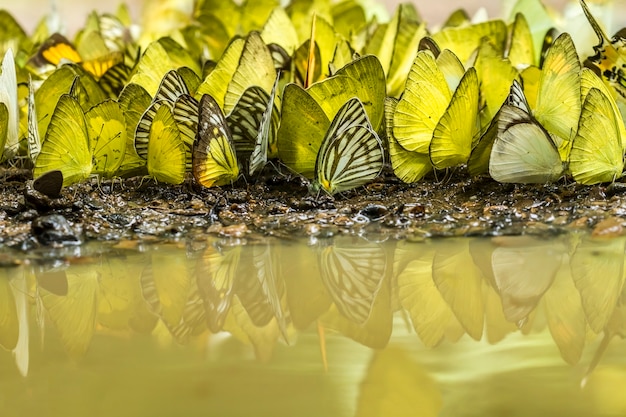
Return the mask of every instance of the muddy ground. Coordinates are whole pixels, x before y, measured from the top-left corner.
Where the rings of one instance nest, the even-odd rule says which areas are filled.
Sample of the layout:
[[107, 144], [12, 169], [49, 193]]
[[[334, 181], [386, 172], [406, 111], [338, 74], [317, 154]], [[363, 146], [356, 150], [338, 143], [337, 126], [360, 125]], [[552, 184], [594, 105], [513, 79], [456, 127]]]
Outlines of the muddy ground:
[[488, 178], [469, 179], [467, 172], [459, 170], [445, 178], [430, 177], [416, 184], [406, 185], [388, 173], [367, 186], [332, 197], [324, 194], [313, 196], [309, 194], [307, 181], [292, 175], [283, 175], [268, 171], [254, 183], [241, 180], [233, 186], [208, 189], [200, 187], [190, 181], [178, 186], [159, 184], [146, 178], [103, 180], [94, 179], [62, 189], [60, 198], [50, 198], [33, 189], [30, 171], [13, 168], [0, 170], [0, 246], [28, 249], [41, 245], [75, 244], [88, 240], [119, 240], [134, 239], [157, 241], [184, 238], [202, 238], [208, 234], [243, 238], [257, 234], [281, 236], [328, 236], [344, 233], [363, 234], [375, 239], [421, 239], [426, 237], [535, 234], [539, 235], [560, 233], [575, 229], [585, 229], [601, 236], [622, 235], [626, 216], [626, 189], [616, 185], [584, 186], [564, 181], [550, 185], [514, 185], [500, 184]]

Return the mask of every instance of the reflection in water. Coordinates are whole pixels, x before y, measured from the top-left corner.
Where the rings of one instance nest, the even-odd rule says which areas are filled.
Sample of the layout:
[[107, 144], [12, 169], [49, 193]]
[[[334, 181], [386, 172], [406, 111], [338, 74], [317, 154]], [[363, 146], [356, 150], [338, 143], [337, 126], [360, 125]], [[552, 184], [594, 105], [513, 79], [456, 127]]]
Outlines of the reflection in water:
[[[376, 242], [353, 236], [304, 241], [253, 240], [248, 241], [216, 239], [183, 244], [91, 246], [73, 248], [67, 253], [41, 253], [22, 260], [20, 266], [0, 268], [0, 346], [11, 352], [19, 373], [32, 379], [46, 374], [46, 360], [60, 347], [82, 366], [95, 358], [108, 357], [104, 347], [126, 343], [129, 355], [151, 350], [147, 341], [157, 339], [162, 347], [176, 345], [214, 354], [226, 342], [232, 352], [244, 353], [234, 340], [250, 345], [259, 361], [244, 365], [230, 353], [216, 362], [244, 375], [261, 371], [262, 364], [319, 373], [321, 360], [315, 348], [305, 362], [279, 364], [301, 346], [316, 346], [315, 328], [327, 336], [323, 352], [341, 346], [378, 349], [369, 362], [366, 355], [348, 354], [338, 363], [331, 353], [329, 373], [319, 378], [348, 378], [360, 391], [353, 395], [353, 406], [340, 410], [324, 410], [332, 415], [407, 415], [409, 410], [421, 409], [421, 415], [460, 415], [439, 386], [453, 370], [419, 365], [437, 353], [446, 358], [453, 346], [460, 352], [476, 350], [484, 360], [486, 346], [519, 346], [517, 355], [526, 360], [524, 351], [546, 327], [563, 360], [572, 365], [580, 362], [589, 370], [599, 368], [584, 379], [588, 394], [600, 399], [604, 379], [625, 381], [626, 361], [614, 368], [603, 366], [602, 355], [614, 355], [626, 334], [626, 292], [624, 288], [625, 239], [605, 240], [574, 234], [547, 240], [530, 237], [501, 237], [489, 239], [444, 239], [415, 242]], [[416, 336], [425, 348], [438, 348], [416, 357], [416, 350], [422, 350]], [[578, 368], [577, 376], [568, 380], [580, 382], [586, 373]], [[336, 332], [358, 343], [333, 337]], [[625, 405], [619, 402], [606, 407], [614, 410]], [[358, 372], [352, 366], [357, 363], [367, 365]], [[406, 334], [407, 324], [418, 336]], [[350, 368], [350, 372], [340, 377], [338, 371]], [[485, 361], [485, 369], [496, 369]]]

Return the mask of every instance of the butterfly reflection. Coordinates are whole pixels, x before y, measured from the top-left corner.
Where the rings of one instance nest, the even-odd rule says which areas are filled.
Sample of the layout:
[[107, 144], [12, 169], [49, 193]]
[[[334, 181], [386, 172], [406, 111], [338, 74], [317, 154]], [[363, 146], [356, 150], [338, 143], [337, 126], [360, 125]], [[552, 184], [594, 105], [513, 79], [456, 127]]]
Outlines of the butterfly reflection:
[[546, 240], [531, 236], [472, 239], [430, 239], [423, 242], [373, 242], [357, 236], [342, 236], [305, 242], [250, 237], [246, 241], [210, 238], [191, 253], [176, 245], [153, 245], [140, 251], [114, 248], [106, 256], [69, 258], [43, 266], [38, 260], [15, 268], [0, 268], [0, 346], [14, 353], [21, 373], [28, 371], [27, 304], [35, 305], [31, 326], [37, 324], [48, 345], [48, 339], [57, 340], [72, 358], [79, 359], [88, 353], [94, 334], [154, 334], [182, 344], [223, 331], [252, 346], [259, 358], [268, 359], [279, 339], [292, 343], [294, 329], [309, 331], [315, 327], [334, 330], [368, 347], [385, 348], [392, 334], [394, 313], [402, 309], [424, 346], [456, 342], [464, 335], [494, 343], [513, 332], [529, 333], [547, 327], [565, 362], [578, 363], [589, 340], [603, 338], [590, 367], [595, 367], [613, 336], [625, 336], [624, 257], [626, 242], [623, 238], [601, 239], [573, 233]]

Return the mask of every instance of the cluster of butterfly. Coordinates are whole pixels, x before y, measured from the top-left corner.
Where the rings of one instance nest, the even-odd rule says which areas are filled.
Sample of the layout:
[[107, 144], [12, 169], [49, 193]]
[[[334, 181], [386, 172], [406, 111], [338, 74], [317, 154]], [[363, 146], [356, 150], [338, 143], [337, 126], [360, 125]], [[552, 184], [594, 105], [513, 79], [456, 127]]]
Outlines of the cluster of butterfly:
[[[179, 184], [190, 174], [205, 187], [233, 184], [241, 175], [256, 176], [270, 160], [277, 159], [288, 169], [312, 180], [312, 188], [332, 194], [359, 187], [379, 177], [388, 159], [395, 175], [405, 182], [416, 182], [434, 170], [445, 170], [466, 165], [471, 175], [489, 174], [499, 182], [548, 183], [568, 174], [582, 184], [614, 181], [622, 175], [626, 147], [624, 123], [620, 111], [626, 86], [621, 67], [625, 54], [619, 33], [610, 41], [583, 1], [580, 6], [601, 41], [587, 65], [597, 71], [582, 67], [571, 36], [544, 30], [544, 21], [529, 11], [543, 8], [539, 0], [518, 0], [510, 26], [498, 19], [473, 24], [463, 12], [455, 12], [438, 32], [429, 34], [413, 5], [400, 5], [388, 24], [367, 20], [363, 6], [353, 0], [333, 4], [323, 1], [297, 1], [283, 9], [274, 0], [237, 4], [228, 0], [206, 0], [197, 4], [191, 23], [141, 47], [133, 39], [130, 21], [123, 7], [117, 16], [92, 14], [73, 45], [59, 34], [47, 35], [44, 25], [29, 39], [9, 14], [0, 10], [0, 49], [5, 50], [0, 81], [0, 145], [5, 161], [27, 153], [35, 178], [60, 169], [65, 187], [95, 174], [105, 177], [147, 175], [159, 181]], [[219, 19], [221, 9], [233, 11], [233, 22]]]

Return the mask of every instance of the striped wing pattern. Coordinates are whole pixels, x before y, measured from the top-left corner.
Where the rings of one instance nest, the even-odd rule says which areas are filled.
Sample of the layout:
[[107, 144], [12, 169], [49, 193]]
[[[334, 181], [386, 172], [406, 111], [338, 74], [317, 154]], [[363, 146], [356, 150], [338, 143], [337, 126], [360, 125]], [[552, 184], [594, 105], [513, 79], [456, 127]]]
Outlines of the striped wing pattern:
[[361, 325], [367, 322], [370, 316], [374, 302], [384, 280], [387, 262], [384, 251], [377, 245], [369, 243], [365, 245], [355, 245], [348, 247], [343, 247], [336, 245], [323, 248], [319, 257], [321, 277], [340, 313], [350, 320]]
[[148, 147], [150, 130], [156, 114], [158, 110], [162, 105], [166, 105], [171, 108], [171, 103], [163, 100], [159, 101], [155, 101], [145, 110], [138, 123], [135, 132], [135, 148], [138, 156], [146, 160], [148, 156]]
[[204, 303], [205, 313], [207, 324], [212, 333], [216, 333], [222, 330], [227, 315], [230, 310], [232, 298], [234, 294], [234, 281], [236, 272], [240, 257], [241, 247], [238, 246], [224, 250], [208, 251], [199, 258], [197, 266], [197, 286]]
[[213, 97], [205, 93], [201, 99], [200, 104], [197, 136], [193, 148], [193, 174], [198, 183], [206, 187], [216, 186], [229, 184], [236, 180], [239, 174], [239, 169], [230, 131], [222, 111]]
[[517, 80], [513, 80], [513, 83], [510, 89], [509, 95], [505, 101], [506, 105], [514, 106], [521, 109], [530, 115], [531, 110], [524, 93], [521, 84]]
[[316, 162], [316, 169], [317, 181], [321, 187], [331, 194], [348, 190], [361, 186], [377, 177], [382, 170], [384, 163], [384, 152], [382, 142], [378, 136], [372, 129], [362, 104], [358, 98], [354, 98], [345, 103], [335, 117], [321, 145]]
[[178, 97], [184, 94], [189, 94], [189, 91], [181, 75], [175, 70], [170, 70], [163, 78], [156, 93], [153, 101], [167, 100], [171, 103], [174, 103]]
[[260, 87], [254, 86], [247, 89], [241, 97], [227, 118], [233, 141], [238, 154], [246, 160], [254, 150], [258, 132], [262, 123], [263, 116], [270, 100], [270, 96]]
[[187, 150], [186, 155], [186, 171], [191, 173], [192, 167], [192, 150], [198, 128], [198, 124], [199, 102], [194, 98], [187, 94], [183, 94], [176, 99], [173, 110], [173, 117], [176, 122], [180, 132], [181, 138], [185, 144]]
[[[34, 89], [31, 77], [29, 75], [29, 89], [28, 112], [28, 153], [33, 165], [36, 161], [37, 157], [41, 151], [41, 141], [39, 133], [35, 102], [35, 98]], [[2, 150], [0, 148], [0, 155]]]
[[280, 74], [278, 74], [271, 92], [269, 98], [267, 105], [262, 114], [260, 125], [257, 132], [253, 151], [250, 160], [249, 171], [250, 175], [253, 175], [264, 167], [267, 162], [270, 144], [275, 142], [279, 123], [279, 116], [278, 111], [274, 105]]

